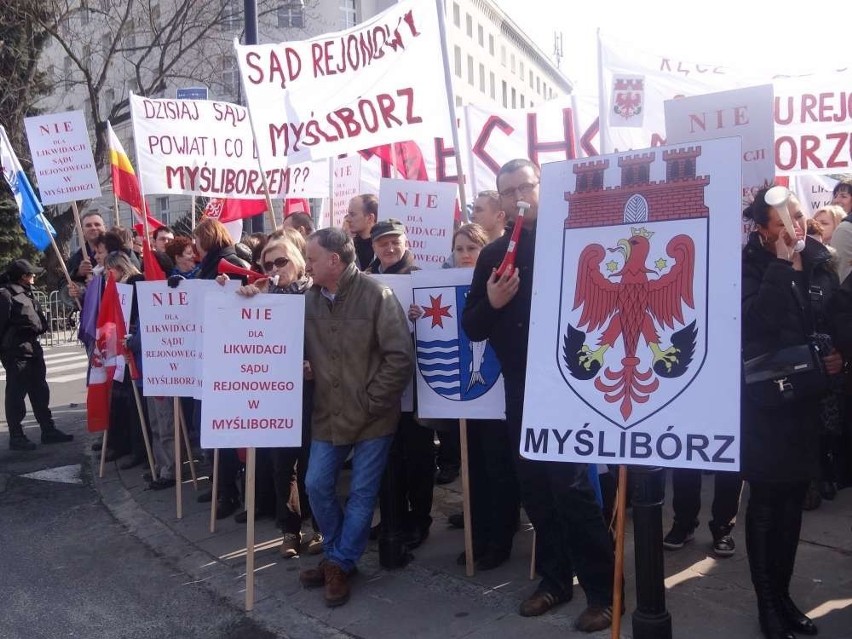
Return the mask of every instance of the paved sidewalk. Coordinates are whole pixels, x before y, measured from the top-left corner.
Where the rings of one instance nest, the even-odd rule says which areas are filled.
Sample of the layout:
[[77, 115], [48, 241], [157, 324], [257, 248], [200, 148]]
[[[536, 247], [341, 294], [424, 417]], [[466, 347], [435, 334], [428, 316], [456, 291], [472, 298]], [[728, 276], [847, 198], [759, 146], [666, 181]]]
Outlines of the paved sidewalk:
[[[361, 562], [349, 604], [333, 610], [324, 605], [321, 590], [303, 590], [298, 583], [298, 570], [318, 563], [318, 556], [283, 560], [276, 549], [282, 538], [269, 519], [256, 521], [256, 605], [251, 617], [282, 637], [448, 638], [478, 638], [610, 637], [609, 631], [588, 635], [576, 632], [571, 625], [586, 603], [581, 589], [575, 586], [575, 599], [539, 618], [521, 618], [517, 613], [518, 605], [535, 587], [528, 577], [532, 534], [525, 525], [516, 537], [512, 560], [500, 568], [468, 578], [454, 560], [463, 548], [463, 531], [447, 528], [446, 515], [460, 510], [459, 481], [447, 487], [436, 487], [431, 537], [415, 553], [416, 560], [403, 569], [388, 572], [379, 566], [376, 542], [371, 542]], [[209, 504], [198, 504], [191, 483], [183, 485], [184, 518], [176, 520], [174, 491], [146, 491], [141, 468], [120, 472], [115, 464], [108, 464], [104, 479], [99, 479], [93, 454], [94, 485], [113, 514], [137, 538], [192, 577], [238, 607], [244, 604], [245, 527], [228, 518], [217, 522], [216, 533], [209, 533]], [[697, 532], [695, 541], [679, 552], [666, 552], [667, 606], [673, 617], [673, 637], [747, 639], [760, 637], [756, 619], [755, 598], [750, 584], [742, 526], [735, 528], [736, 556], [722, 560], [713, 559], [706, 525]], [[852, 639], [852, 489], [841, 492], [837, 499], [806, 515], [792, 591], [799, 605], [816, 619], [823, 639]], [[630, 614], [635, 607], [632, 522], [628, 521], [625, 556], [627, 611], [622, 624], [622, 637], [632, 637]], [[712, 499], [712, 482], [705, 481], [704, 500], [707, 509]], [[670, 513], [665, 513], [664, 527], [668, 528]]]

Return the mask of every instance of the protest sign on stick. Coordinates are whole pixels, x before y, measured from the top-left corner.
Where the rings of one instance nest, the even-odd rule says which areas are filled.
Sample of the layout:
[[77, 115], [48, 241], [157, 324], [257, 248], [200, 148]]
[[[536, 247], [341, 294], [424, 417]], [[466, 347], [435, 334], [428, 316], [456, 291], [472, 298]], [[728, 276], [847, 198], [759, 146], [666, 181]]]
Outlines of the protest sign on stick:
[[249, 299], [232, 293], [225, 296], [209, 295], [205, 303], [205, 316], [217, 318], [206, 329], [203, 345], [205, 358], [201, 424], [201, 445], [208, 449], [247, 447], [246, 478], [247, 539], [246, 572], [246, 610], [252, 610], [254, 602], [254, 515], [255, 447], [301, 447], [304, 332], [304, 297], [296, 295], [259, 295]]

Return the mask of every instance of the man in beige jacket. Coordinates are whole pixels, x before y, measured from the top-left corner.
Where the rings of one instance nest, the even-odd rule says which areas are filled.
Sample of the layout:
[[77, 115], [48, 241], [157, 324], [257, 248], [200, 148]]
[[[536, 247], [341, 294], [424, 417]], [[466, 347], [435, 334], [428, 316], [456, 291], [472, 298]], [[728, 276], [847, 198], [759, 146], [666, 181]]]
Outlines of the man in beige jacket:
[[[328, 227], [312, 234], [307, 245], [307, 270], [315, 285], [306, 295], [305, 336], [306, 359], [315, 383], [311, 450], [306, 479], [306, 486], [312, 510], [324, 539], [325, 560], [316, 568], [301, 571], [300, 580], [305, 587], [325, 586], [326, 605], [333, 607], [347, 603], [350, 590], [349, 579], [366, 547], [374, 508], [393, 436], [399, 419], [401, 396], [413, 373], [414, 353], [406, 318], [391, 290], [357, 270], [353, 241], [346, 232]], [[339, 471], [351, 450], [353, 454], [349, 496], [344, 511], [335, 492]]]

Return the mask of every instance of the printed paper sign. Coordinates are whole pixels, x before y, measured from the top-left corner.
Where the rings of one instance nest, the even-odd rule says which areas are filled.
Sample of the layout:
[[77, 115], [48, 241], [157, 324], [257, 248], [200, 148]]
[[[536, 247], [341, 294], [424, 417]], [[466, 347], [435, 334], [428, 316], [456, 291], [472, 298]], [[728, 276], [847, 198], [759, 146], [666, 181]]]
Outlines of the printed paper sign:
[[417, 361], [416, 376], [417, 381], [418, 415], [425, 418], [440, 418], [505, 419], [505, 399], [500, 364], [488, 341], [472, 342], [462, 328], [461, 318], [474, 269], [453, 268], [430, 271], [417, 271], [412, 274], [414, 301], [425, 313], [414, 323]]
[[[409, 308], [413, 301], [412, 288], [412, 276], [407, 274], [405, 275], [392, 275], [373, 274], [369, 275], [392, 290], [402, 309], [408, 319], [408, 314]], [[401, 398], [401, 410], [404, 412], [410, 412], [414, 411], [414, 378], [412, 377]], [[407, 319], [408, 326], [410, 332], [413, 332], [413, 323]]]
[[83, 111], [70, 111], [25, 118], [25, 125], [34, 169], [39, 190], [40, 200], [43, 206], [101, 197], [101, 190], [91, 148], [89, 136]]
[[743, 152], [741, 164], [743, 179], [743, 201], [740, 211], [752, 201], [754, 193], [773, 182], [775, 174], [774, 150], [775, 136], [773, 117], [773, 89], [771, 84], [664, 101], [667, 144], [679, 144], [731, 136], [741, 136]]
[[300, 197], [327, 197], [329, 189], [328, 165], [326, 161], [265, 167], [261, 174], [248, 113], [245, 107], [225, 102], [204, 100], [151, 99], [131, 94], [130, 100], [139, 173], [143, 192], [153, 194], [190, 194], [209, 197], [237, 197], [247, 199], [265, 199], [264, 174], [271, 198]]
[[204, 448], [267, 447], [300, 447], [302, 443], [302, 409], [304, 334], [304, 297], [300, 295], [258, 295], [249, 299], [230, 292], [226, 295], [208, 295], [205, 301], [205, 317], [217, 318], [208, 324], [203, 341], [205, 366], [202, 399], [201, 444]]
[[740, 205], [740, 139], [726, 138], [543, 166], [540, 210], [548, 213], [538, 219], [521, 455], [532, 459], [733, 470], [739, 469], [740, 367], [740, 259], [740, 227], [729, 216]]
[[235, 44], [241, 79], [252, 118], [262, 163], [266, 169], [285, 166], [288, 162], [327, 158], [397, 141], [447, 134], [451, 131], [442, 52], [444, 45], [439, 30], [437, 1], [406, 0], [391, 5], [386, 11], [347, 30], [323, 35], [308, 40], [246, 46]]
[[354, 154], [341, 158], [335, 158], [331, 160], [333, 168], [333, 192], [331, 212], [331, 219], [327, 221], [326, 226], [332, 226], [336, 228], [343, 228], [350, 200], [354, 197], [362, 193], [360, 188], [361, 172], [361, 165], [360, 156]]
[[379, 220], [394, 218], [405, 224], [409, 250], [414, 254], [416, 265], [423, 269], [431, 269], [440, 268], [451, 253], [454, 215], [458, 186], [453, 183], [382, 179], [379, 194]]
[[175, 396], [201, 398], [202, 376], [202, 364], [201, 341], [205, 327], [216, 323], [218, 319], [214, 316], [203, 315], [205, 295], [231, 295], [241, 284], [237, 281], [229, 281], [224, 287], [212, 280], [184, 280], [175, 288], [169, 287], [166, 281], [137, 282], [136, 287], [138, 301], [144, 377], [143, 394], [147, 396]]
[[127, 334], [130, 330], [130, 318], [132, 310], [133, 297], [134, 293], [134, 286], [131, 284], [116, 283], [116, 286], [125, 324], [125, 331]]

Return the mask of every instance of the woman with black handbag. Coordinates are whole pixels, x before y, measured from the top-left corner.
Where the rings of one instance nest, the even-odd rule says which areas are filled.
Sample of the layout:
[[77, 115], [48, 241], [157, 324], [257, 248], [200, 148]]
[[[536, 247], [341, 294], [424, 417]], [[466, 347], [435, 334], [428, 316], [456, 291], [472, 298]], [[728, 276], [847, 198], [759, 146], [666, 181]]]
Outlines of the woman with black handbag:
[[[829, 263], [832, 255], [818, 241], [805, 237], [805, 220], [796, 197], [787, 192], [784, 200], [771, 207], [767, 202], [767, 189], [762, 189], [743, 214], [756, 225], [742, 254], [742, 345], [745, 370], [742, 398], [742, 474], [751, 487], [746, 516], [746, 543], [753, 585], [757, 596], [760, 626], [766, 639], [792, 639], [793, 633], [817, 635], [817, 626], [794, 605], [789, 592], [801, 526], [803, 501], [809, 482], [819, 474], [819, 403], [827, 385], [824, 377], [841, 373], [843, 363], [839, 352], [828, 346], [826, 306], [839, 282]], [[795, 236], [784, 228], [786, 215]]]

